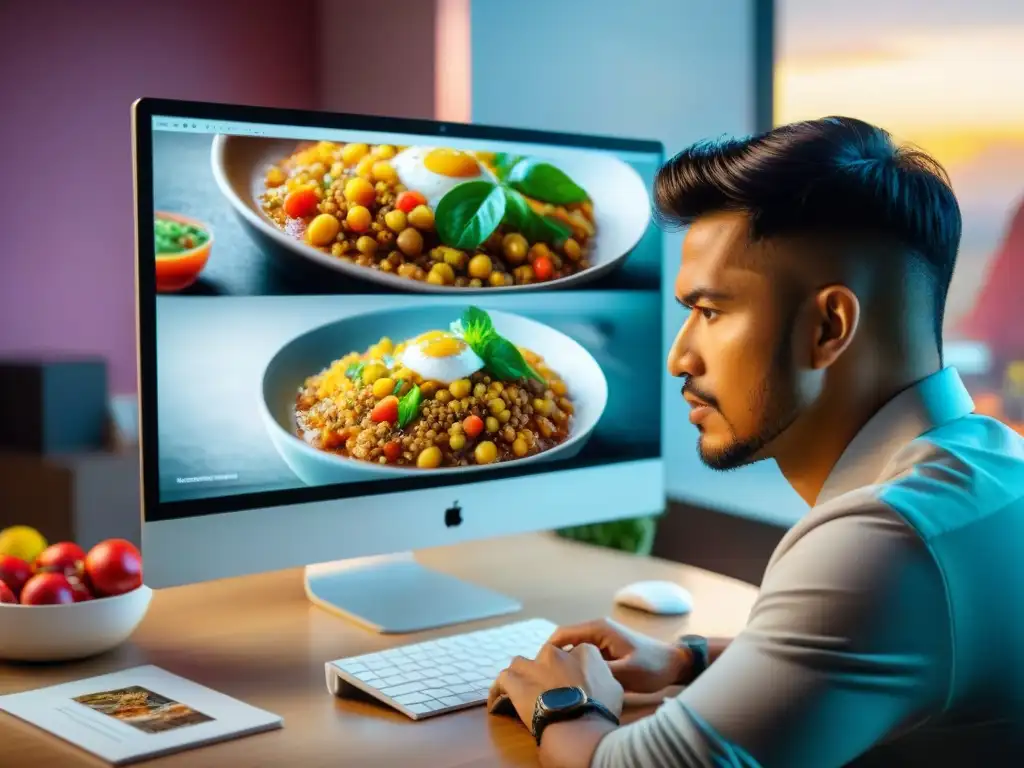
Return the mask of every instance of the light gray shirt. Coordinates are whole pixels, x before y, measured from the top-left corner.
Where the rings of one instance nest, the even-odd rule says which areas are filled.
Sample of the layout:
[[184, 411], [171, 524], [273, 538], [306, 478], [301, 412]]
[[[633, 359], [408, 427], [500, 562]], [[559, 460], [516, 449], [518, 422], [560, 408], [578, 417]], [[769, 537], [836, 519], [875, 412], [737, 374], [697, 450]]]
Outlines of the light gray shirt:
[[601, 741], [592, 764], [595, 768], [676, 768], [703, 767], [828, 768], [845, 765], [1024, 765], [1020, 741], [1024, 733], [1024, 438], [994, 419], [973, 415], [974, 406], [955, 369], [946, 368], [892, 399], [857, 435], [831, 473], [814, 508], [785, 535], [770, 560], [746, 628], [712, 666], [676, 698], [666, 700], [652, 716], [612, 732]]

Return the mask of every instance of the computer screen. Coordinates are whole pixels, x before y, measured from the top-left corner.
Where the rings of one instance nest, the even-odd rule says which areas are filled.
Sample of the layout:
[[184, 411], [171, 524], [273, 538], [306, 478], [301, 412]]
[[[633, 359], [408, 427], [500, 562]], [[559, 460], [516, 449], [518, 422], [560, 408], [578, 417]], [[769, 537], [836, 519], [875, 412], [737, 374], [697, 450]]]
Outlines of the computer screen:
[[[156, 103], [136, 128], [140, 309], [140, 353], [146, 523], [263, 508], [451, 488], [443, 497], [468, 508], [470, 498], [520, 489], [523, 506], [543, 505], [528, 479], [554, 473], [564, 478], [562, 504], [591, 504], [576, 483], [598, 484], [572, 471], [657, 463], [661, 453], [662, 331], [662, 239], [652, 220], [649, 189], [663, 157], [659, 143], [402, 121], [167, 103]], [[563, 518], [551, 511], [552, 528]]]

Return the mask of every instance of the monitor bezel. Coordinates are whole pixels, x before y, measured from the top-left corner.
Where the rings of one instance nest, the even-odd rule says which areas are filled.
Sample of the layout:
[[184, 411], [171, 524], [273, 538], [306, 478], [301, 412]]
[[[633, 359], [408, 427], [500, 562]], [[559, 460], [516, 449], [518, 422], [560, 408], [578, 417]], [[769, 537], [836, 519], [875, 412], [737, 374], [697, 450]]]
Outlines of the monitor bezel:
[[[170, 521], [251, 509], [280, 507], [425, 490], [429, 488], [462, 486], [559, 472], [559, 468], [496, 469], [485, 481], [461, 477], [392, 479], [386, 484], [375, 481], [257, 492], [233, 493], [209, 498], [169, 501], [160, 500], [158, 437], [155, 265], [153, 239], [152, 117], [157, 116], [328, 129], [414, 134], [452, 138], [547, 144], [558, 146], [613, 151], [657, 153], [661, 164], [665, 158], [664, 143], [653, 139], [641, 139], [417, 119], [143, 97], [133, 103], [131, 113], [135, 223], [136, 314], [140, 447], [141, 515], [144, 523]], [[568, 471], [635, 462], [634, 458], [617, 461], [575, 461]], [[658, 457], [641, 459], [645, 461], [661, 460], [660, 450]]]

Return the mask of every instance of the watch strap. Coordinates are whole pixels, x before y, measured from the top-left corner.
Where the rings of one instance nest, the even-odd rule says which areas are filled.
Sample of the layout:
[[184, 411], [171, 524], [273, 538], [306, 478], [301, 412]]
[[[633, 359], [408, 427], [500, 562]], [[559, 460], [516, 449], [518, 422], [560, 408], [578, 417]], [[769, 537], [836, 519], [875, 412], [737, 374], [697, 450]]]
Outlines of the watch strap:
[[678, 644], [689, 652], [691, 660], [690, 674], [687, 680], [679, 682], [687, 684], [694, 680], [707, 669], [710, 663], [710, 656], [708, 639], [703, 636], [690, 634], [679, 637]]
[[592, 712], [598, 714], [616, 726], [620, 725], [620, 720], [612, 711], [598, 701], [589, 697], [584, 693], [584, 702], [580, 705], [569, 710], [559, 712], [545, 709], [540, 705], [540, 696], [534, 709], [531, 730], [537, 745], [540, 746], [542, 734], [546, 727], [551, 724], [580, 718]]

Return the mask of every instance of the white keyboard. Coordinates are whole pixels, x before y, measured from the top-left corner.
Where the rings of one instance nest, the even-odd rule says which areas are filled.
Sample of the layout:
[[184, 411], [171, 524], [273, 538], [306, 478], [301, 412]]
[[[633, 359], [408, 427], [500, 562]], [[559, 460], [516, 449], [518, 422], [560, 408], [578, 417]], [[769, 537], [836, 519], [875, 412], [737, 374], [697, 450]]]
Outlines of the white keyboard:
[[532, 659], [556, 629], [556, 625], [543, 619], [533, 619], [329, 662], [326, 666], [327, 685], [332, 694], [342, 697], [351, 697], [362, 691], [416, 720], [486, 703], [491, 684], [516, 655]]

